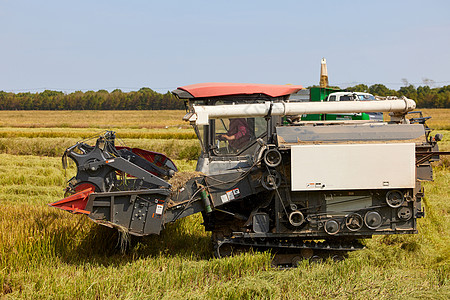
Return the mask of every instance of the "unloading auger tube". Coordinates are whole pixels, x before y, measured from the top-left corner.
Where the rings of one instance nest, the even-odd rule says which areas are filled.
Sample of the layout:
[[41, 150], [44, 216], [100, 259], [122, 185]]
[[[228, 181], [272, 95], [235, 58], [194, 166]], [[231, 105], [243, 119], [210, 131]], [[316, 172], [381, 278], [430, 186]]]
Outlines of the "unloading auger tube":
[[187, 120], [196, 123], [196, 125], [208, 125], [209, 119], [228, 118], [259, 117], [267, 116], [269, 114], [275, 116], [300, 115], [305, 114], [320, 114], [343, 113], [383, 112], [391, 112], [403, 116], [415, 109], [416, 105], [415, 101], [407, 98], [392, 100], [366, 101], [318, 102], [272, 102], [245, 104], [225, 105], [208, 106], [204, 105], [192, 105], [192, 113]]
[[[377, 235], [417, 233], [417, 219], [425, 215], [420, 205], [424, 192], [420, 182], [433, 180], [431, 162], [439, 160], [438, 142], [443, 135], [432, 136], [423, 116], [408, 119], [408, 112], [415, 108], [415, 101], [408, 99], [377, 101], [321, 102], [290, 102], [289, 96], [304, 88], [296, 86], [220, 84], [208, 83], [178, 88], [172, 93], [186, 101], [188, 112], [183, 119], [191, 123], [200, 141], [201, 152], [193, 178], [185, 178], [185, 184], [170, 186], [169, 180], [177, 170], [175, 164], [162, 154], [135, 148], [115, 146], [115, 134], [110, 132], [100, 135], [93, 146], [83, 141], [67, 149], [64, 157], [75, 161], [77, 174], [69, 180], [65, 198], [49, 205], [74, 213], [84, 214], [101, 225], [118, 228], [135, 236], [159, 234], [166, 224], [196, 213], [202, 213], [204, 229], [210, 231], [216, 256], [224, 257], [242, 249], [270, 250], [275, 254], [276, 264], [295, 265], [301, 258], [318, 259], [326, 257], [341, 257], [348, 251], [362, 249], [359, 240]], [[373, 112], [391, 112], [391, 122], [357, 121], [337, 121], [297, 122], [291, 116], [317, 113], [343, 113]], [[231, 124], [234, 118], [240, 118], [235, 125], [247, 139], [237, 148], [224, 140], [223, 135], [231, 135]]]

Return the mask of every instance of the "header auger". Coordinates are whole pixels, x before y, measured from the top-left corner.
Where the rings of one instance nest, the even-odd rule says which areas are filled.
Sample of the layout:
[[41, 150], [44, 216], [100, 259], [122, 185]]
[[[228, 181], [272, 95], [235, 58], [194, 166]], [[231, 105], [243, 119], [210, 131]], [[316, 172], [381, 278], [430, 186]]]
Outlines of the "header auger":
[[[77, 173], [68, 183], [66, 198], [50, 205], [75, 213], [82, 213], [101, 225], [124, 228], [132, 235], [140, 236], [160, 233], [165, 224], [196, 213], [202, 213], [205, 229], [211, 232], [217, 258], [228, 255], [236, 250], [250, 248], [275, 251], [277, 264], [294, 264], [301, 258], [315, 259], [330, 256], [342, 256], [345, 252], [362, 248], [358, 240], [376, 235], [417, 233], [417, 219], [424, 215], [421, 205], [423, 190], [419, 181], [432, 179], [431, 162], [439, 159], [437, 141], [439, 137], [432, 137], [424, 119], [407, 119], [407, 113], [415, 108], [415, 102], [409, 99], [341, 102], [298, 102], [295, 95], [304, 88], [297, 86], [210, 83], [181, 87], [172, 92], [186, 103], [188, 111], [184, 119], [191, 123], [199, 139], [202, 150], [196, 166], [197, 173], [182, 186], [173, 188], [167, 180], [177, 172], [175, 164], [164, 155], [140, 149], [114, 146], [114, 132], [107, 132], [99, 137], [95, 145], [79, 143], [67, 149], [63, 157], [76, 161]], [[364, 120], [301, 122], [298, 114], [341, 113], [390, 112], [392, 119], [388, 122]]]

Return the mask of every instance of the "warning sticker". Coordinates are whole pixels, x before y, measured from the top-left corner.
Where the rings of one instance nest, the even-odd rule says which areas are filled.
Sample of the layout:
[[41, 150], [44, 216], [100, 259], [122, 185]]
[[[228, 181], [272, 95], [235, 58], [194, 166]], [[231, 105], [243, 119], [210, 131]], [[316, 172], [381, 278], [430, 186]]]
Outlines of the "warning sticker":
[[240, 192], [239, 188], [235, 188], [235, 189], [228, 191], [220, 197], [222, 202], [223, 203], [234, 200], [240, 197]]
[[162, 215], [163, 211], [164, 205], [158, 204], [156, 205], [156, 209], [155, 213], [158, 215]]
[[223, 194], [220, 198], [221, 198], [222, 203], [225, 203], [229, 201], [227, 194]]
[[230, 201], [233, 200], [234, 200], [234, 197], [235, 199], [232, 189], [231, 191], [227, 191], [226, 194], [228, 198]]
[[318, 183], [312, 182], [311, 183], [307, 183], [307, 186], [305, 187], [310, 188], [321, 188], [323, 187], [322, 183]]

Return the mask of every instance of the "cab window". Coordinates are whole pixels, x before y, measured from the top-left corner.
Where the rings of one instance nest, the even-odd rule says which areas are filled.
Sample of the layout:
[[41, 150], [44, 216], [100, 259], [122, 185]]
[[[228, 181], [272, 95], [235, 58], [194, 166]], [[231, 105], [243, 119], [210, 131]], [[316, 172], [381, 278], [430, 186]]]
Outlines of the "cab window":
[[256, 139], [264, 135], [266, 131], [266, 121], [261, 117], [257, 117], [253, 118], [239, 118], [215, 119], [214, 122], [213, 148], [216, 155], [231, 155], [238, 154], [249, 148], [253, 144], [255, 143]]

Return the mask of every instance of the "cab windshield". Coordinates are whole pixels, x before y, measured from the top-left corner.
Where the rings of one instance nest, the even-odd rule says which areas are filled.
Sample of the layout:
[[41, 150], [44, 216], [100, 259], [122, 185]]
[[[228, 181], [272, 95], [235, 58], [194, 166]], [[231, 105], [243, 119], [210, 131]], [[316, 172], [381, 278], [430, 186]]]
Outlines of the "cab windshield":
[[266, 131], [266, 120], [262, 117], [256, 117], [252, 118], [240, 118], [214, 119], [214, 134], [213, 139], [214, 147], [213, 147], [215, 155], [228, 155], [241, 153], [250, 147], [255, 142], [257, 138], [262, 137]]

